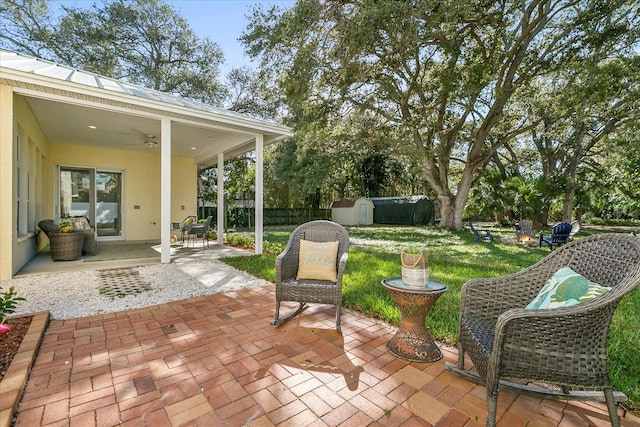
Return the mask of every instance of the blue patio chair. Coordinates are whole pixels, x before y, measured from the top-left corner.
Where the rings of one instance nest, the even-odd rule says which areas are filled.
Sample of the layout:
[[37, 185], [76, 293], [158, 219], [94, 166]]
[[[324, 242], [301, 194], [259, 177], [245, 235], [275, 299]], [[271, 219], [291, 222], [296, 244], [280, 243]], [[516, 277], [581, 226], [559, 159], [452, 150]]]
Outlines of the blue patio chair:
[[469, 219], [468, 223], [472, 232], [474, 233], [476, 242], [478, 241], [485, 240], [491, 242], [495, 241], [490, 231], [485, 229], [476, 229], [473, 225], [472, 221], [470, 220]]
[[565, 222], [561, 222], [553, 226], [550, 237], [545, 238], [543, 232], [540, 235], [539, 247], [548, 246], [550, 250], [553, 250], [553, 246], [559, 247], [566, 243], [572, 230], [571, 224]]

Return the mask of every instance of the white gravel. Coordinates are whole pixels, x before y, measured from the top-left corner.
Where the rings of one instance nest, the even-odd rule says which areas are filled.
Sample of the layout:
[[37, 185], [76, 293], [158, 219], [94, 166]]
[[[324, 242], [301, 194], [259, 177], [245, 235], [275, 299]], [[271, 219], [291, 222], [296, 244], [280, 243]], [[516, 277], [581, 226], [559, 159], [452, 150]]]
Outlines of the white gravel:
[[11, 286], [15, 287], [18, 296], [25, 297], [25, 302], [20, 300], [16, 315], [46, 311], [55, 319], [69, 319], [150, 306], [172, 301], [244, 288], [266, 285], [268, 282], [238, 270], [220, 261], [208, 259], [209, 260], [192, 260], [188, 262], [173, 262], [169, 264], [156, 264], [134, 267], [143, 281], [150, 284], [151, 290], [132, 295], [114, 298], [99, 294], [97, 272], [92, 270], [41, 274], [37, 275], [21, 276], [0, 282], [1, 293], [6, 292]]

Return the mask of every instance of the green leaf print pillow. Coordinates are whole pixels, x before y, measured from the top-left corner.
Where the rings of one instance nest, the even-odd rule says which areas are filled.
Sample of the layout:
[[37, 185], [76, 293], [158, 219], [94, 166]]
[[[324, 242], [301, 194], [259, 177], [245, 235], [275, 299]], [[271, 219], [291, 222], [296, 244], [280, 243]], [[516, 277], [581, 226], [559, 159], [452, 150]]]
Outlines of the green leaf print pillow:
[[562, 267], [550, 277], [546, 284], [541, 289], [538, 294], [526, 307], [526, 309], [541, 309], [566, 307], [578, 304], [587, 301], [605, 293], [610, 289], [590, 281], [583, 276], [577, 273], [568, 267]]

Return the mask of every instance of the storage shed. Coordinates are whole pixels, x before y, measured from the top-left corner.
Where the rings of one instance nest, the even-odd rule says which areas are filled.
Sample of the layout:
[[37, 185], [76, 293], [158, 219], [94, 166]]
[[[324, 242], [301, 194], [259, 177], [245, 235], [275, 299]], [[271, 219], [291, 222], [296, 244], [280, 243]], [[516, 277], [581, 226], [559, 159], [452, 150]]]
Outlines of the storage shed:
[[348, 226], [357, 225], [371, 225], [374, 221], [374, 204], [367, 198], [362, 197], [360, 198], [345, 198], [334, 201], [331, 206], [332, 220], [342, 225]]
[[437, 204], [423, 195], [399, 197], [389, 197], [371, 198], [375, 208], [374, 215], [374, 222], [378, 224], [426, 225], [434, 225], [439, 219], [439, 210]]

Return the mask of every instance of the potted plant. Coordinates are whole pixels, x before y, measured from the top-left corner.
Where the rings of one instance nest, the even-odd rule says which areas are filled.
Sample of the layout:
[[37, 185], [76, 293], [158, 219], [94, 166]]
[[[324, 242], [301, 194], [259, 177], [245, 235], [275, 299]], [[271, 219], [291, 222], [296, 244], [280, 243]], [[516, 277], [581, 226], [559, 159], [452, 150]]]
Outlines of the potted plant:
[[401, 250], [402, 274], [402, 280], [407, 286], [416, 287], [425, 287], [429, 280], [428, 262], [426, 253], [419, 246], [409, 246]]
[[71, 221], [67, 220], [64, 220], [60, 222], [59, 227], [59, 231], [63, 233], [67, 233], [73, 231], [73, 224]]
[[6, 316], [14, 313], [17, 306], [17, 302], [25, 299], [22, 297], [18, 297], [15, 291], [14, 287], [10, 287], [8, 291], [0, 295], [0, 334], [7, 332], [12, 330], [12, 325], [5, 324]]

